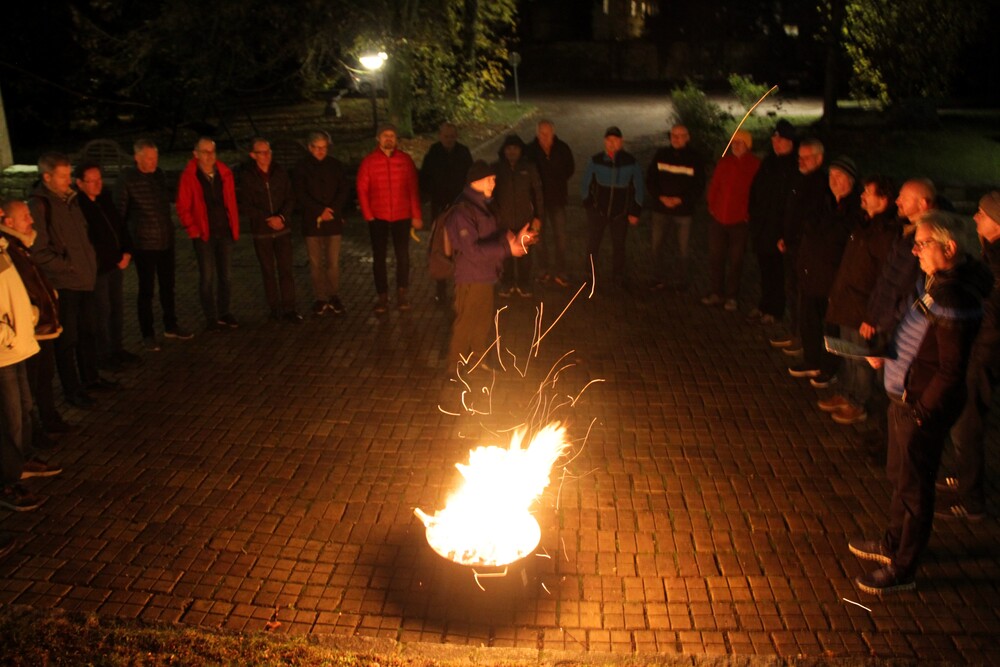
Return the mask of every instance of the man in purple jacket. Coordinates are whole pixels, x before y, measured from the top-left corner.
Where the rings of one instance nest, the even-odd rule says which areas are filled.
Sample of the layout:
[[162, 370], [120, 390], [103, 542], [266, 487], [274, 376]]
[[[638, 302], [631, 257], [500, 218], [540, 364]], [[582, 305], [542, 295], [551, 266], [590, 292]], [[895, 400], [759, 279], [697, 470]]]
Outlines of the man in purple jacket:
[[507, 258], [524, 256], [535, 237], [526, 224], [516, 235], [511, 229], [502, 234], [489, 207], [496, 180], [495, 168], [479, 159], [469, 169], [464, 190], [445, 221], [445, 228], [455, 262], [455, 316], [448, 354], [448, 376], [454, 375], [460, 363], [475, 367], [481, 361], [490, 345], [488, 331], [494, 315], [494, 286], [502, 272], [503, 261]]

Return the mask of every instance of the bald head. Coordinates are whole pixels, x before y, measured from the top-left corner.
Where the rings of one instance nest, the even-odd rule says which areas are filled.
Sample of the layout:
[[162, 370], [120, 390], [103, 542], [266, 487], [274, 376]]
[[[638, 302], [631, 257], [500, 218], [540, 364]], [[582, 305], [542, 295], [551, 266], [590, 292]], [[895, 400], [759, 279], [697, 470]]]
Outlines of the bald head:
[[936, 189], [930, 180], [922, 178], [906, 181], [900, 189], [896, 203], [899, 214], [915, 224], [923, 214], [935, 208], [934, 203], [936, 196]]

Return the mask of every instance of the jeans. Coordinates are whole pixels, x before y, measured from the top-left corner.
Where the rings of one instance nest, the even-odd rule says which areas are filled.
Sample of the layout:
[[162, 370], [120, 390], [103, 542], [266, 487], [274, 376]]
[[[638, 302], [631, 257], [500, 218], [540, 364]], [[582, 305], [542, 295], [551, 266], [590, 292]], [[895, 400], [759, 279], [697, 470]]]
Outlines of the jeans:
[[661, 280], [667, 277], [666, 267], [668, 263], [662, 258], [668, 226], [676, 225], [677, 231], [678, 253], [678, 262], [674, 264], [672, 272], [675, 278], [682, 283], [686, 283], [687, 273], [689, 242], [693, 218], [689, 215], [677, 215], [655, 211], [651, 213], [652, 234], [651, 239], [651, 249], [654, 275]]
[[214, 324], [220, 316], [230, 314], [231, 284], [231, 260], [234, 241], [230, 238], [210, 238], [207, 242], [197, 238], [192, 240], [199, 268], [199, 295], [206, 321]]
[[123, 330], [124, 318], [123, 295], [123, 271], [117, 268], [97, 276], [94, 293], [95, 305], [95, 334], [98, 358], [107, 360], [112, 358], [123, 350]]
[[612, 274], [615, 281], [625, 281], [626, 240], [629, 223], [625, 214], [611, 218], [593, 210], [588, 210], [589, 233], [587, 251], [594, 264], [596, 274], [599, 261], [600, 245], [606, 228], [610, 228], [612, 243]]
[[67, 289], [59, 289], [58, 293], [59, 297], [59, 317], [64, 331], [55, 341], [56, 366], [64, 392], [68, 395], [77, 393], [85, 386], [97, 381], [98, 377], [96, 344], [94, 335], [95, 299], [93, 292]]
[[[876, 375], [875, 371], [865, 359], [844, 358], [842, 368], [844, 395], [853, 405], [866, 409], [873, 392]], [[840, 326], [840, 338], [855, 343], [863, 345], [868, 341], [862, 337], [857, 327]]]
[[155, 282], [159, 281], [159, 294], [165, 330], [177, 329], [177, 321], [175, 303], [175, 252], [173, 246], [165, 250], [134, 250], [133, 259], [138, 278], [137, 313], [142, 337], [147, 338], [154, 336], [153, 298], [155, 291]]
[[342, 235], [333, 235], [331, 236], [309, 236], [305, 237], [310, 269], [310, 275], [315, 299], [319, 301], [327, 301], [330, 297], [339, 296], [340, 269], [339, 265]]
[[410, 219], [395, 221], [386, 221], [376, 219], [368, 222], [373, 254], [373, 266], [374, 280], [377, 294], [384, 295], [388, 293], [388, 281], [386, 263], [389, 238], [391, 234], [396, 260], [396, 289], [406, 289], [408, 285], [409, 263], [409, 239], [411, 224]]
[[55, 372], [55, 340], [39, 340], [40, 351], [26, 360], [29, 383], [34, 403], [37, 407], [39, 417], [43, 425], [49, 426], [62, 420], [56, 408], [52, 383]]
[[564, 206], [546, 206], [544, 221], [540, 238], [541, 242], [538, 247], [540, 254], [540, 265], [547, 271], [553, 272], [557, 275], [565, 275], [566, 270], [567, 228], [566, 210]]
[[295, 311], [295, 289], [293, 271], [292, 233], [288, 232], [278, 236], [263, 236], [254, 238], [254, 246], [256, 255], [260, 264], [266, 302], [273, 315]]
[[725, 225], [713, 220], [709, 228], [709, 258], [711, 293], [729, 299], [736, 299], [738, 295], [742, 276], [744, 255], [748, 236], [748, 223]]
[[3, 417], [0, 447], [0, 473], [4, 485], [14, 484], [19, 480], [24, 460], [28, 459], [32, 452], [32, 422], [31, 418], [32, 402], [26, 365], [23, 361], [0, 368], [0, 409]]

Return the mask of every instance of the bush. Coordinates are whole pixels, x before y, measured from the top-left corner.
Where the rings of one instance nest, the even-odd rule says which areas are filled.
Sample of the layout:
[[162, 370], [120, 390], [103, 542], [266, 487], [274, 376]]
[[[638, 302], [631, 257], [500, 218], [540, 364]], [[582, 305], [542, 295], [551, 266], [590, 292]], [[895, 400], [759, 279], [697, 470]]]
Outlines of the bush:
[[728, 78], [728, 82], [734, 95], [745, 110], [749, 109], [770, 89], [766, 84], [759, 84], [753, 81], [752, 77], [732, 73]]
[[690, 133], [692, 145], [704, 155], [721, 152], [728, 138], [726, 127], [732, 116], [724, 111], [719, 105], [711, 101], [690, 79], [683, 87], [675, 88], [670, 92], [674, 109], [671, 124], [684, 124]]

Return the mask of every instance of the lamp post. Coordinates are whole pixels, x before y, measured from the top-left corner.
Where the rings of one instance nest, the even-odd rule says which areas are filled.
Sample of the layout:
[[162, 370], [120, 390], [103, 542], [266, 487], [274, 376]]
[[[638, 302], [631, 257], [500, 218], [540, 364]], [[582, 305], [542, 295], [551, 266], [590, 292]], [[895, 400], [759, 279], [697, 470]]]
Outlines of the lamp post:
[[377, 53], [371, 53], [363, 55], [359, 58], [360, 62], [370, 73], [370, 86], [373, 122], [373, 133], [377, 133], [378, 129], [377, 110], [377, 98], [376, 73], [382, 68], [388, 57], [385, 52], [381, 51]]

